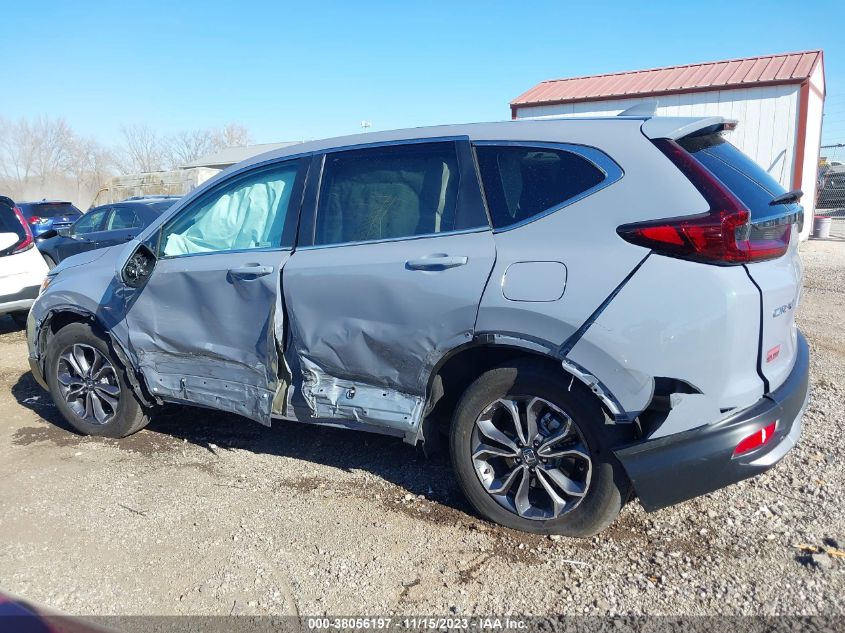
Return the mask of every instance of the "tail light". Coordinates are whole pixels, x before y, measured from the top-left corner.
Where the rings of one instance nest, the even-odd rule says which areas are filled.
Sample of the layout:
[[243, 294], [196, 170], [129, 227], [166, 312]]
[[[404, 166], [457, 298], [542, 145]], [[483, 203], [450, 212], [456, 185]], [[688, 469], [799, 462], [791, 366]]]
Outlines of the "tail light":
[[776, 426], [774, 422], [756, 431], [739, 442], [734, 451], [734, 456], [736, 456], [749, 452], [766, 444], [773, 438]]
[[21, 242], [16, 246], [12, 252], [13, 254], [23, 252], [34, 246], [34, 242], [32, 232], [19, 207], [14, 207], [13, 210], [17, 218], [24, 230], [25, 235]]
[[702, 195], [711, 208], [707, 213], [618, 226], [617, 233], [627, 241], [651, 249], [660, 254], [713, 264], [734, 265], [780, 257], [788, 250], [791, 234], [791, 223], [779, 223], [762, 229], [750, 224], [750, 211], [723, 183], [678, 144], [668, 139], [656, 139], [654, 143], [684, 174]]

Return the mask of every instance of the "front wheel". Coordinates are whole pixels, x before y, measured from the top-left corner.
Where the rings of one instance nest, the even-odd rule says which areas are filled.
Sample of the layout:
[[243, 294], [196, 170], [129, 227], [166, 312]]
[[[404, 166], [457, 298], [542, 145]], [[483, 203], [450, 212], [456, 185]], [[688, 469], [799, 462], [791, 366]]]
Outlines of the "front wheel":
[[125, 371], [114, 355], [108, 343], [100, 337], [87, 324], [75, 323], [63, 328], [48, 342], [45, 377], [56, 406], [66, 419], [75, 429], [84, 434], [118, 438], [127, 436], [143, 428], [148, 422], [148, 417], [128, 383]]
[[464, 393], [455, 411], [450, 440], [453, 465], [466, 496], [481, 515], [505, 526], [528, 532], [583, 537], [594, 535], [614, 521], [628, 496], [631, 484], [609, 447], [628, 430], [607, 424], [600, 406], [588, 395], [566, 389], [566, 384], [537, 365], [527, 362], [490, 370], [480, 376]]

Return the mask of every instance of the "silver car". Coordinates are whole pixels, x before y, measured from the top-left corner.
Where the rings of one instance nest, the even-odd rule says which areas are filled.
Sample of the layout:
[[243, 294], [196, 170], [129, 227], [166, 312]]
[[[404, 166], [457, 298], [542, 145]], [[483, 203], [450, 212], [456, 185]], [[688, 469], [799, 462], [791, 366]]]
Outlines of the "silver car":
[[269, 426], [274, 419], [373, 431], [432, 446], [447, 436], [455, 473], [474, 508], [489, 520], [530, 532], [589, 536], [609, 525], [634, 492], [649, 512], [765, 471], [798, 441], [808, 390], [808, 346], [793, 322], [803, 277], [797, 254], [800, 192], [788, 192], [722, 136], [734, 123], [718, 118], [617, 117], [612, 118], [529, 120], [384, 132], [305, 143], [265, 154], [230, 168], [187, 196], [127, 244], [73, 256], [52, 270], [27, 322], [31, 369], [69, 422], [82, 433], [122, 438], [143, 428], [157, 406], [179, 402], [232, 412]]

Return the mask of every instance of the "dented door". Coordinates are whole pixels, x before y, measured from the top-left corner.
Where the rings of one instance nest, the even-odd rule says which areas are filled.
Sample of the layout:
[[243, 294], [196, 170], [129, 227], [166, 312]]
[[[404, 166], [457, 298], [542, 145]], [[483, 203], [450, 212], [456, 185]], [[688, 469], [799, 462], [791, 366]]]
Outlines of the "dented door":
[[292, 334], [291, 362], [300, 368], [302, 380], [300, 407], [307, 407], [306, 416], [387, 427], [409, 438], [419, 425], [429, 374], [436, 363], [448, 351], [473, 339], [478, 304], [495, 259], [495, 247], [465, 141], [451, 140], [332, 153], [325, 158], [315, 217], [300, 237], [312, 242], [299, 247], [284, 270], [283, 288]]
[[301, 196], [303, 165], [298, 161], [287, 162], [235, 175], [181, 210], [163, 226], [158, 246], [158, 258], [151, 276], [138, 293], [127, 314], [130, 348], [137, 358], [137, 365], [153, 394], [166, 401], [185, 402], [237, 413], [269, 425], [273, 397], [283, 384], [286, 371], [280, 368], [275, 333], [283, 316], [277, 302], [282, 271], [289, 258]]

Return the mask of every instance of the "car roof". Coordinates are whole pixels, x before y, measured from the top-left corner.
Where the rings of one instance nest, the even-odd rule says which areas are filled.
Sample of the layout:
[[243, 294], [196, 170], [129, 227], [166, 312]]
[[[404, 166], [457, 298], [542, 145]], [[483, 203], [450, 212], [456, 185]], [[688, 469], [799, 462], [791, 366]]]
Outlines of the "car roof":
[[[647, 121], [653, 131], [649, 137], [664, 136], [671, 137], [689, 130], [725, 121], [720, 117], [687, 117], [623, 116], [603, 116], [581, 117], [557, 116], [530, 118], [493, 122], [444, 125], [361, 133], [353, 135], [308, 141], [298, 144], [273, 150], [247, 159], [226, 170], [228, 172], [268, 161], [337, 149], [347, 149], [358, 146], [414, 140], [467, 137], [471, 140], [543, 140], [543, 129], [550, 133], [563, 131], [568, 128], [585, 127], [593, 128], [597, 133], [610, 132], [614, 126], [634, 124], [641, 127]], [[541, 137], [532, 139], [526, 138], [534, 135]]]
[[65, 204], [73, 206], [73, 202], [62, 200], [50, 200], [42, 199], [44, 200], [30, 201], [21, 201], [17, 203], [20, 205], [54, 205]]
[[116, 207], [126, 207], [138, 209], [149, 210], [160, 213], [176, 203], [179, 197], [171, 198], [157, 198], [131, 199], [118, 202], [108, 203], [104, 204], [88, 209], [87, 213], [98, 210]]

